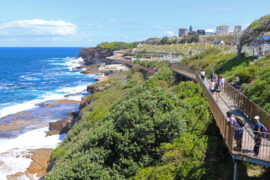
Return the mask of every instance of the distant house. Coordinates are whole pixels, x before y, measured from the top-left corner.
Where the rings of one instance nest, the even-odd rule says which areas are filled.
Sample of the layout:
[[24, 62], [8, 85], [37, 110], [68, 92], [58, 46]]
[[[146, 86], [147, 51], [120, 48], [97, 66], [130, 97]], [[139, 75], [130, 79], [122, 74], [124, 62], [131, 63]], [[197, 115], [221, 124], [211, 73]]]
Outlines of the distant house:
[[234, 33], [237, 34], [241, 33], [242, 29], [242, 26], [238, 25], [234, 26]]
[[197, 33], [200, 37], [202, 35], [206, 35], [206, 31], [204, 30], [197, 30]]
[[179, 28], [178, 33], [179, 37], [183, 37], [187, 35], [188, 35], [188, 29], [184, 28]]
[[223, 25], [218, 26], [216, 29], [216, 33], [219, 34], [229, 34], [230, 27], [226, 25], [223, 24]]

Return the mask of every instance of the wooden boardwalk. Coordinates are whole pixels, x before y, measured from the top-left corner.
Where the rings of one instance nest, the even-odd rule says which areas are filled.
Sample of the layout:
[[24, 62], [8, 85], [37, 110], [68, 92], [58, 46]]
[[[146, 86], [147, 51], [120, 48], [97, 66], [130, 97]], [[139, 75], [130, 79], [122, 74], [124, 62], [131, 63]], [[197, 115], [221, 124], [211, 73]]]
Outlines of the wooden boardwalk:
[[[199, 81], [199, 82], [203, 89], [203, 93], [207, 100], [208, 100], [209, 106], [220, 130], [226, 144], [231, 154], [234, 159], [246, 161], [266, 166], [270, 166], [270, 140], [263, 137], [260, 149], [259, 156], [254, 156], [253, 152], [254, 142], [253, 124], [241, 110], [231, 97], [230, 98], [227, 92], [221, 94], [217, 103], [216, 99], [216, 95], [212, 96], [208, 89], [209, 89], [209, 85], [210, 81], [207, 79], [203, 82], [196, 73], [191, 71], [191, 70], [177, 66], [172, 66], [172, 70], [177, 74], [183, 75], [183, 76], [192, 80]], [[226, 112], [231, 111], [234, 115], [243, 117], [246, 123], [243, 133], [242, 151], [235, 151], [234, 148], [237, 145], [233, 137], [233, 131], [230, 127], [226, 127], [227, 123]], [[217, 111], [221, 111], [220, 114], [216, 113]]]

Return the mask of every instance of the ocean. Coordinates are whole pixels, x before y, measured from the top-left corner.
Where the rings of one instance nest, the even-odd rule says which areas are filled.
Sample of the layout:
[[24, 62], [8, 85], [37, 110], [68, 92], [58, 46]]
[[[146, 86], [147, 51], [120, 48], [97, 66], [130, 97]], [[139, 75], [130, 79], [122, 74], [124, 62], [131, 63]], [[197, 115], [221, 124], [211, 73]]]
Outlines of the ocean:
[[[87, 85], [95, 82], [96, 74], [82, 74], [80, 70], [75, 68], [82, 64], [83, 60], [77, 57], [81, 49], [76, 47], [68, 48], [30, 48], [0, 48], [0, 179], [6, 179], [8, 175], [18, 172], [24, 172], [31, 162], [30, 158], [26, 156], [30, 149], [47, 148], [55, 148], [61, 141], [65, 135], [57, 135], [45, 137], [48, 127], [48, 123], [54, 121], [66, 118], [70, 110], [78, 110], [78, 104], [63, 105], [52, 108], [48, 108], [44, 107], [44, 103], [51, 102], [55, 100], [75, 100], [79, 101], [82, 97], [87, 95], [86, 89]], [[8, 127], [10, 123], [21, 123], [24, 119], [30, 123], [16, 129], [9, 128], [9, 130], [6, 130], [2, 127]], [[25, 112], [18, 117], [13, 115], [21, 112]]]

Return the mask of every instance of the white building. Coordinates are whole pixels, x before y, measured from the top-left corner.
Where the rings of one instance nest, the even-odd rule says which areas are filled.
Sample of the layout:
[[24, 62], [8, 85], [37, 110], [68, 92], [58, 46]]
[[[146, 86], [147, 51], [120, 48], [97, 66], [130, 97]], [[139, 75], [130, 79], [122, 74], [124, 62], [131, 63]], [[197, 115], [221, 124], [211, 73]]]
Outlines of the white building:
[[242, 29], [243, 28], [239, 25], [235, 25], [237, 26], [234, 26], [234, 33], [237, 34], [241, 33]]
[[226, 25], [223, 24], [223, 25], [218, 26], [216, 29], [216, 33], [219, 34], [229, 34], [230, 27]]
[[188, 35], [188, 30], [185, 28], [179, 28], [179, 32], [178, 33], [179, 37], [183, 37], [187, 35]]

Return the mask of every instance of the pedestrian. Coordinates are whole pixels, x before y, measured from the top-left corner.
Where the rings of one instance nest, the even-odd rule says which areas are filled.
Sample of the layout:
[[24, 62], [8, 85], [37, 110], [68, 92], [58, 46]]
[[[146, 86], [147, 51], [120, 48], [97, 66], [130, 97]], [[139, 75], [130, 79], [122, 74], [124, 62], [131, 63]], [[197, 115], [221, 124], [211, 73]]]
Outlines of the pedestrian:
[[230, 111], [227, 112], [227, 117], [229, 118], [228, 123], [229, 124], [234, 128], [234, 137], [236, 141], [237, 146], [235, 147], [234, 148], [235, 151], [240, 151], [241, 153], [242, 149], [242, 143], [243, 133], [243, 129], [237, 121], [235, 117], [234, 117]]
[[215, 74], [214, 71], [210, 77], [210, 81], [211, 80], [213, 79], [215, 83]]
[[217, 75], [215, 75], [214, 82], [216, 83], [218, 79], [219, 79]]
[[218, 78], [216, 83], [215, 86], [216, 98], [217, 103], [218, 101], [220, 96], [221, 86], [221, 82], [219, 78]]
[[254, 156], [258, 156], [259, 154], [259, 152], [261, 144], [262, 138], [261, 129], [262, 125], [260, 121], [260, 117], [259, 116], [255, 116], [254, 118], [255, 122], [254, 131], [255, 139], [254, 137], [255, 144], [253, 149], [254, 155]]
[[224, 93], [225, 79], [223, 74], [220, 74], [221, 90], [221, 92]]
[[209, 86], [209, 90], [212, 94], [214, 97], [215, 89], [215, 84], [214, 79], [211, 79], [210, 85]]
[[205, 71], [203, 69], [200, 73], [202, 81], [206, 80], [205, 79]]

